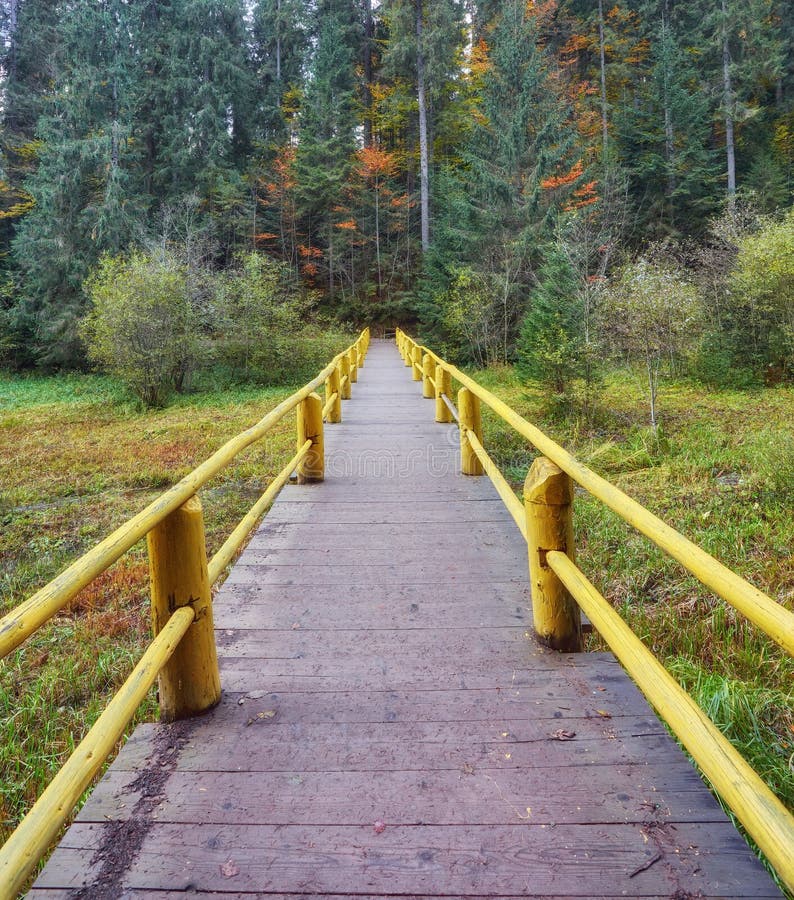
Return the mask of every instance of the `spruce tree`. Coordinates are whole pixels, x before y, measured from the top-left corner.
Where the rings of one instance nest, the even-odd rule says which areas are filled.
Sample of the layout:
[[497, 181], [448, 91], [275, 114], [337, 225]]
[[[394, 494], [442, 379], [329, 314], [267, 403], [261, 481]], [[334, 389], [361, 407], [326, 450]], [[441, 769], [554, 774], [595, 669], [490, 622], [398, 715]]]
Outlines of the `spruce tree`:
[[434, 253], [434, 272], [465, 262], [489, 277], [494, 285], [494, 303], [498, 305], [503, 359], [509, 359], [537, 257], [537, 248], [550, 239], [559, 210], [572, 201], [572, 190], [580, 193], [573, 203], [588, 203], [593, 185], [583, 184], [584, 166], [577, 154], [575, 129], [570, 119], [570, 110], [552, 75], [550, 62], [539, 41], [536, 19], [521, 0], [507, 0], [492, 27], [488, 65], [482, 82], [482, 102], [464, 159], [466, 168], [457, 175], [462, 187], [452, 192], [455, 202], [444, 208], [443, 234], [447, 260]]
[[523, 377], [537, 380], [555, 396], [555, 405], [568, 406], [571, 400], [570, 387], [575, 378], [587, 375], [587, 364], [583, 326], [584, 316], [577, 278], [567, 255], [561, 247], [552, 244], [538, 273], [538, 285], [531, 293], [529, 306], [522, 320], [517, 345], [517, 370]]
[[356, 123], [354, 113], [357, 84], [356, 65], [362, 32], [358, 6], [342, 0], [321, 0], [316, 11], [317, 45], [311, 69], [311, 76], [300, 117], [300, 139], [295, 162], [298, 208], [306, 241], [303, 247], [305, 274], [323, 276], [330, 296], [334, 295], [342, 264], [340, 246], [345, 240], [338, 226], [344, 220], [346, 184], [353, 165]]
[[38, 168], [24, 185], [35, 201], [35, 207], [23, 220], [14, 239], [14, 256], [24, 278], [23, 303], [36, 323], [35, 350], [41, 363], [48, 365], [71, 365], [81, 360], [75, 325], [83, 306], [82, 282], [102, 252], [116, 252], [128, 242], [135, 221], [136, 200], [131, 181], [136, 152], [133, 140], [131, 99], [134, 56], [129, 39], [129, 6], [122, 0], [104, 0], [96, 4], [74, 4], [64, 8], [59, 28], [60, 49], [54, 95], [49, 111], [38, 120], [37, 137], [41, 142]]

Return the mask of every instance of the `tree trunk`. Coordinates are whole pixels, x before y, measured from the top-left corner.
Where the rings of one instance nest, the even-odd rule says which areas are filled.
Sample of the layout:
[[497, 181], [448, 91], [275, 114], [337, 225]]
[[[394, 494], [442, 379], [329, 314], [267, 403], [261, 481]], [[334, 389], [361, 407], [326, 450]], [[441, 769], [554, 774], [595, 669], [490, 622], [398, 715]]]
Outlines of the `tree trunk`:
[[374, 31], [371, 0], [364, 0], [364, 44], [363, 51], [364, 101], [366, 113], [363, 121], [365, 146], [371, 145], [373, 137], [371, 112], [372, 106], [372, 91], [373, 69], [372, 46]]
[[8, 78], [13, 78], [16, 72], [16, 56], [17, 42], [16, 37], [17, 33], [18, 21], [19, 0], [10, 0], [9, 15], [9, 39], [8, 62], [8, 70], [7, 74]]
[[607, 158], [609, 137], [608, 132], [608, 117], [606, 83], [605, 57], [604, 15], [603, 14], [603, 0], [598, 0], [599, 51], [600, 55], [600, 79], [601, 101], [602, 137], [602, 150], [604, 161]]
[[732, 202], [736, 192], [735, 151], [734, 128], [734, 100], [730, 67], [731, 59], [728, 31], [728, 19], [727, 0], [722, 0], [722, 53], [723, 75], [723, 101], [725, 109], [726, 150], [727, 166], [727, 190], [728, 198]]
[[423, 0], [416, 0], [417, 73], [417, 82], [419, 117], [420, 169], [420, 203], [421, 225], [421, 242], [423, 253], [429, 251], [430, 241], [429, 218], [429, 171], [427, 117], [427, 111], [425, 87], [425, 65], [423, 45]]
[[[665, 143], [665, 158], [667, 170], [667, 197], [671, 224], [674, 224], [674, 210], [673, 197], [676, 185], [675, 174], [675, 160], [674, 127], [673, 123], [669, 84], [670, 80], [670, 69], [669, 46], [668, 43], [663, 59], [663, 96]], [[668, 23], [663, 18], [662, 25], [663, 38], [667, 38]]]
[[380, 238], [379, 229], [379, 184], [376, 175], [375, 188], [375, 235], [376, 249], [377, 271], [377, 294], [380, 299], [381, 293], [382, 278], [381, 267]]
[[276, 33], [276, 81], [280, 86], [281, 80], [281, 0], [277, 0]]

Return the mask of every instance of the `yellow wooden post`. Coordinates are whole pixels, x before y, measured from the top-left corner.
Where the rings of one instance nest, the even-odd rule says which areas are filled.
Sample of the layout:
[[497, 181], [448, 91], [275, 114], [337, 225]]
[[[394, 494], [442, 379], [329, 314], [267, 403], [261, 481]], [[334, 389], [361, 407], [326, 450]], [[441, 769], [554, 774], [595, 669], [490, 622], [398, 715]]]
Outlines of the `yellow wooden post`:
[[406, 367], [411, 367], [413, 363], [412, 352], [407, 335], [403, 335], [402, 342], [402, 351], [404, 363]]
[[482, 430], [480, 404], [479, 398], [467, 388], [461, 388], [458, 393], [458, 404], [460, 435], [461, 469], [462, 474], [481, 476], [484, 472], [482, 464], [472, 448], [467, 435], [467, 431], [471, 430], [482, 444]]
[[340, 359], [340, 378], [341, 390], [340, 395], [342, 400], [346, 400], [351, 399], [352, 394], [350, 376], [350, 367], [348, 355], [344, 354]]
[[326, 403], [334, 393], [336, 397], [327, 415], [327, 421], [330, 423], [340, 423], [342, 419], [341, 388], [340, 387], [340, 373], [339, 366], [334, 366], [329, 376], [326, 380]]
[[424, 354], [422, 365], [423, 397], [429, 399], [434, 398], [435, 394], [434, 386], [435, 372], [435, 363], [430, 354]]
[[420, 347], [414, 343], [411, 356], [413, 369], [412, 375], [414, 381], [418, 381], [422, 380], [422, 353]]
[[351, 348], [348, 352], [349, 367], [351, 384], [357, 382], [358, 368], [357, 355], [354, 349]]
[[366, 354], [366, 342], [362, 336], [355, 344], [355, 350], [358, 368], [363, 367]]
[[577, 652], [583, 649], [580, 611], [576, 602], [546, 561], [546, 554], [553, 550], [564, 552], [573, 561], [575, 557], [572, 508], [574, 492], [572, 479], [547, 457], [539, 457], [532, 464], [524, 484], [524, 501], [526, 516], [529, 566], [535, 631], [541, 643], [561, 651]]
[[303, 460], [299, 463], [297, 471], [299, 483], [316, 482], [324, 480], [324, 453], [322, 401], [318, 394], [312, 393], [299, 404], [297, 412], [297, 448], [299, 452], [309, 439], [312, 444]]
[[210, 584], [208, 578], [205, 536], [201, 503], [194, 495], [153, 528], [147, 535], [149, 558], [153, 632], [156, 636], [166, 624], [175, 610], [188, 605], [193, 608], [195, 619], [159, 676], [159, 699], [161, 719], [165, 721], [180, 720], [203, 712], [220, 702], [221, 690], [214, 634]]
[[436, 401], [435, 410], [435, 421], [441, 423], [450, 423], [452, 420], [452, 414], [444, 400], [443, 395], [450, 397], [452, 388], [451, 385], [451, 376], [448, 370], [441, 365], [437, 363], [435, 373], [435, 397]]

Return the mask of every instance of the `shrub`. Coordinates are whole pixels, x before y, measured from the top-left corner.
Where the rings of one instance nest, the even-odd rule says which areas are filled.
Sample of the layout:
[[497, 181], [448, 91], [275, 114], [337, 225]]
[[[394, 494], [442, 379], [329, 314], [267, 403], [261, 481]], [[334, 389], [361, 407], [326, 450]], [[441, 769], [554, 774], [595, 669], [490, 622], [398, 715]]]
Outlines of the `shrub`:
[[734, 322], [739, 323], [744, 333], [748, 356], [762, 365], [778, 366], [790, 374], [794, 372], [794, 209], [782, 221], [769, 223], [757, 233], [747, 236], [741, 241], [735, 267], [730, 277], [730, 285], [735, 311]]
[[127, 384], [147, 406], [162, 406], [173, 390], [183, 390], [198, 361], [202, 345], [197, 314], [191, 301], [187, 270], [167, 255], [156, 258], [134, 251], [127, 257], [104, 257], [85, 285], [92, 307], [81, 323], [81, 333], [92, 360]]
[[676, 361], [697, 337], [702, 311], [699, 294], [695, 287], [687, 281], [681, 272], [670, 265], [642, 258], [625, 267], [606, 293], [603, 324], [613, 347], [629, 361], [642, 363], [646, 371], [651, 425], [655, 429], [657, 425], [657, 401], [659, 378], [663, 365], [675, 366]]
[[219, 357], [238, 378], [270, 385], [309, 379], [349, 342], [347, 336], [308, 322], [314, 303], [314, 297], [302, 289], [289, 266], [264, 255], [252, 252], [239, 257], [234, 268], [217, 277], [216, 322]]

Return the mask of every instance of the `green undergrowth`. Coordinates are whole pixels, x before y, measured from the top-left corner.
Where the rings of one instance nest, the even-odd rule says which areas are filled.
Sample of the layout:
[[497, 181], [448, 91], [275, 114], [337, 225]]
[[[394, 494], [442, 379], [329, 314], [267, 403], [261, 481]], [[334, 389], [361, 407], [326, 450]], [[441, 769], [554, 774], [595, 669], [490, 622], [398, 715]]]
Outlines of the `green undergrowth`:
[[[33, 377], [0, 376], [0, 614], [10, 610], [210, 455], [226, 441], [254, 423], [295, 388], [232, 387], [180, 396], [167, 409], [143, 411], [114, 380], [97, 376]], [[0, 840], [4, 840], [77, 744], [133, 668], [149, 638], [148, 575], [145, 542], [139, 543], [0, 665]], [[215, 551], [294, 452], [294, 414], [290, 415], [201, 490], [209, 555]], [[154, 689], [132, 723], [151, 718], [157, 713]]]
[[[647, 414], [640, 385], [626, 374], [614, 374], [606, 380], [600, 404], [587, 423], [557, 418], [549, 410], [539, 387], [521, 382], [511, 368], [471, 372], [472, 376], [582, 461], [788, 609], [794, 609], [794, 505], [794, 389], [785, 386], [747, 391], [711, 391], [691, 381], [667, 382], [661, 392], [661, 425], [656, 434], [646, 423]], [[756, 627], [697, 582], [679, 565], [585, 491], [577, 488], [575, 502], [576, 552], [579, 566], [788, 807], [794, 809], [794, 661]], [[485, 444], [518, 493], [536, 452], [490, 411], [483, 409]], [[589, 638], [589, 649], [608, 649], [597, 634]]]

